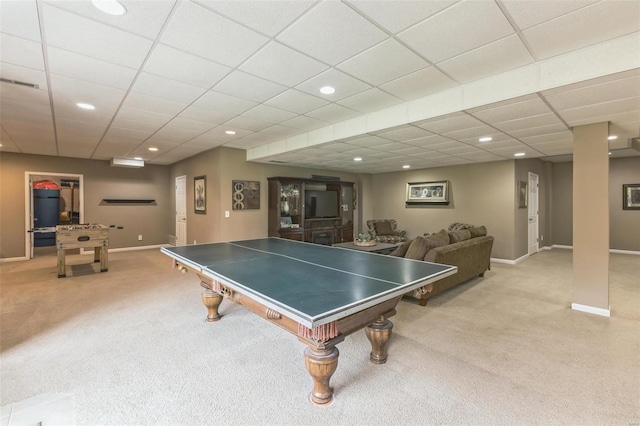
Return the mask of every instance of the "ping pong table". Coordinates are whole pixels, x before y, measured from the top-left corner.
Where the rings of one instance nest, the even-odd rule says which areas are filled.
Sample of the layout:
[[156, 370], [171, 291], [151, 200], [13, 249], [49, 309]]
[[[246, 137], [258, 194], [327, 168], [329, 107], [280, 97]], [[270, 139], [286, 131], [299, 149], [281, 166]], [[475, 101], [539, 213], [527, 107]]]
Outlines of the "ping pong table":
[[240, 304], [259, 316], [292, 333], [307, 346], [304, 351], [305, 365], [313, 380], [313, 387], [310, 397], [311, 402], [322, 405], [332, 402], [334, 393], [328, 382], [337, 368], [339, 352], [336, 346], [348, 335], [363, 328], [371, 344], [370, 360], [378, 365], [387, 361], [386, 345], [390, 338], [393, 325], [388, 319], [396, 313], [395, 307], [405, 293], [418, 289], [426, 293], [431, 291], [433, 282], [457, 272], [457, 267], [277, 238], [263, 238], [250, 240], [161, 248], [162, 252], [172, 258], [174, 267], [184, 272], [191, 270], [197, 274], [204, 289], [202, 300], [208, 311], [206, 320], [210, 322], [220, 320], [219, 306], [224, 298]]

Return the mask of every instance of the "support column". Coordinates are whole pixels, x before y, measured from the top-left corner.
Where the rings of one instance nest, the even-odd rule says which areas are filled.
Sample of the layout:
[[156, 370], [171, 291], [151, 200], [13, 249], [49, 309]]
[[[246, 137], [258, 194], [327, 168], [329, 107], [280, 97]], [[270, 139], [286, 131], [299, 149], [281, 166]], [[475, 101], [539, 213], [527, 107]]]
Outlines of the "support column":
[[574, 289], [572, 309], [606, 316], [610, 316], [609, 303], [609, 173], [609, 145], [608, 141], [609, 122], [574, 127], [573, 132], [573, 271]]

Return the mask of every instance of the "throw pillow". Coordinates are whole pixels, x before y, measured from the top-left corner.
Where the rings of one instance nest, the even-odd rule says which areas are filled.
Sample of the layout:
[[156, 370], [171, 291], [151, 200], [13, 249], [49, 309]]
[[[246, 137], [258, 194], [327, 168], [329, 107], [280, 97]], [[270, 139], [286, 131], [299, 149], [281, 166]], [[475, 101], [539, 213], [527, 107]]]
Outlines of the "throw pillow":
[[390, 222], [386, 221], [381, 221], [383, 222], [376, 222], [374, 226], [375, 226], [376, 234], [379, 235], [393, 235], [393, 232], [392, 227]]
[[454, 231], [462, 229], [466, 229], [473, 228], [474, 226], [469, 224], [459, 223], [453, 223], [449, 226], [448, 231]]
[[426, 241], [426, 237], [416, 237], [411, 243], [407, 250], [404, 257], [408, 259], [421, 260], [423, 259], [429, 249]]
[[449, 234], [443, 229], [437, 233], [434, 233], [424, 238], [428, 241], [429, 249], [440, 247], [451, 243]]
[[481, 227], [476, 227], [469, 229], [469, 230], [471, 234], [471, 238], [476, 238], [478, 237], [487, 235], [487, 231], [485, 226], [479, 226]]
[[454, 231], [448, 233], [451, 243], [456, 243], [458, 242], [467, 240], [471, 238], [471, 233], [469, 229], [462, 229]]
[[399, 246], [390, 254], [391, 256], [400, 257], [405, 257], [405, 255], [407, 251], [413, 240], [408, 241], [404, 242]]

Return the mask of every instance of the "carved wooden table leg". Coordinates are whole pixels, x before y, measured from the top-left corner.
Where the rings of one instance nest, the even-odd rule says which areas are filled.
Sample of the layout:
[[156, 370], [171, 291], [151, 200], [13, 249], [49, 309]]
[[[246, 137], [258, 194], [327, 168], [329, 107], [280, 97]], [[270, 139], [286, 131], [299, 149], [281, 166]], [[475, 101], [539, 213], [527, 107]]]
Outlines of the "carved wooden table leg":
[[372, 346], [372, 350], [370, 354], [370, 359], [373, 363], [382, 364], [386, 362], [388, 357], [386, 345], [390, 338], [393, 326], [392, 322], [381, 317], [381, 318], [365, 328], [366, 335]]
[[332, 347], [325, 349], [318, 349], [307, 347], [304, 352], [306, 367], [314, 382], [314, 386], [310, 398], [311, 402], [318, 405], [325, 405], [331, 403], [333, 399], [333, 391], [329, 384], [330, 379], [337, 368], [339, 353], [337, 347]]
[[223, 296], [215, 292], [209, 288], [205, 287], [205, 291], [201, 295], [203, 303], [208, 308], [208, 314], [206, 320], [208, 322], [213, 322], [218, 321], [221, 317], [218, 311], [218, 309], [223, 299]]

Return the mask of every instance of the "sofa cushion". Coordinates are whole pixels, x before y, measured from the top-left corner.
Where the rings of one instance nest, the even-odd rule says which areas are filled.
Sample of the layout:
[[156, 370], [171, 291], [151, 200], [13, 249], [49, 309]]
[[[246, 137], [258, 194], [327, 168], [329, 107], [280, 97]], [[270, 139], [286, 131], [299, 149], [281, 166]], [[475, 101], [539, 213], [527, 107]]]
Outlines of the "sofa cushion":
[[461, 230], [452, 231], [448, 233], [450, 240], [451, 243], [456, 243], [458, 242], [467, 240], [471, 238], [471, 233], [469, 229], [459, 229]]
[[405, 255], [407, 251], [413, 240], [408, 241], [404, 242], [399, 246], [391, 253], [390, 254], [391, 256], [400, 257], [405, 257]]
[[487, 235], [487, 231], [485, 226], [481, 226], [477, 227], [471, 228], [469, 230], [471, 234], [471, 238], [476, 238], [478, 237]]
[[377, 222], [374, 224], [375, 230], [377, 235], [392, 235], [393, 231], [391, 223], [387, 221], [380, 221], [382, 222]]
[[433, 248], [446, 245], [450, 243], [449, 236], [445, 230], [441, 230], [440, 232], [422, 237], [418, 237], [413, 240], [406, 253], [404, 258], [419, 260], [423, 260], [426, 254]]

